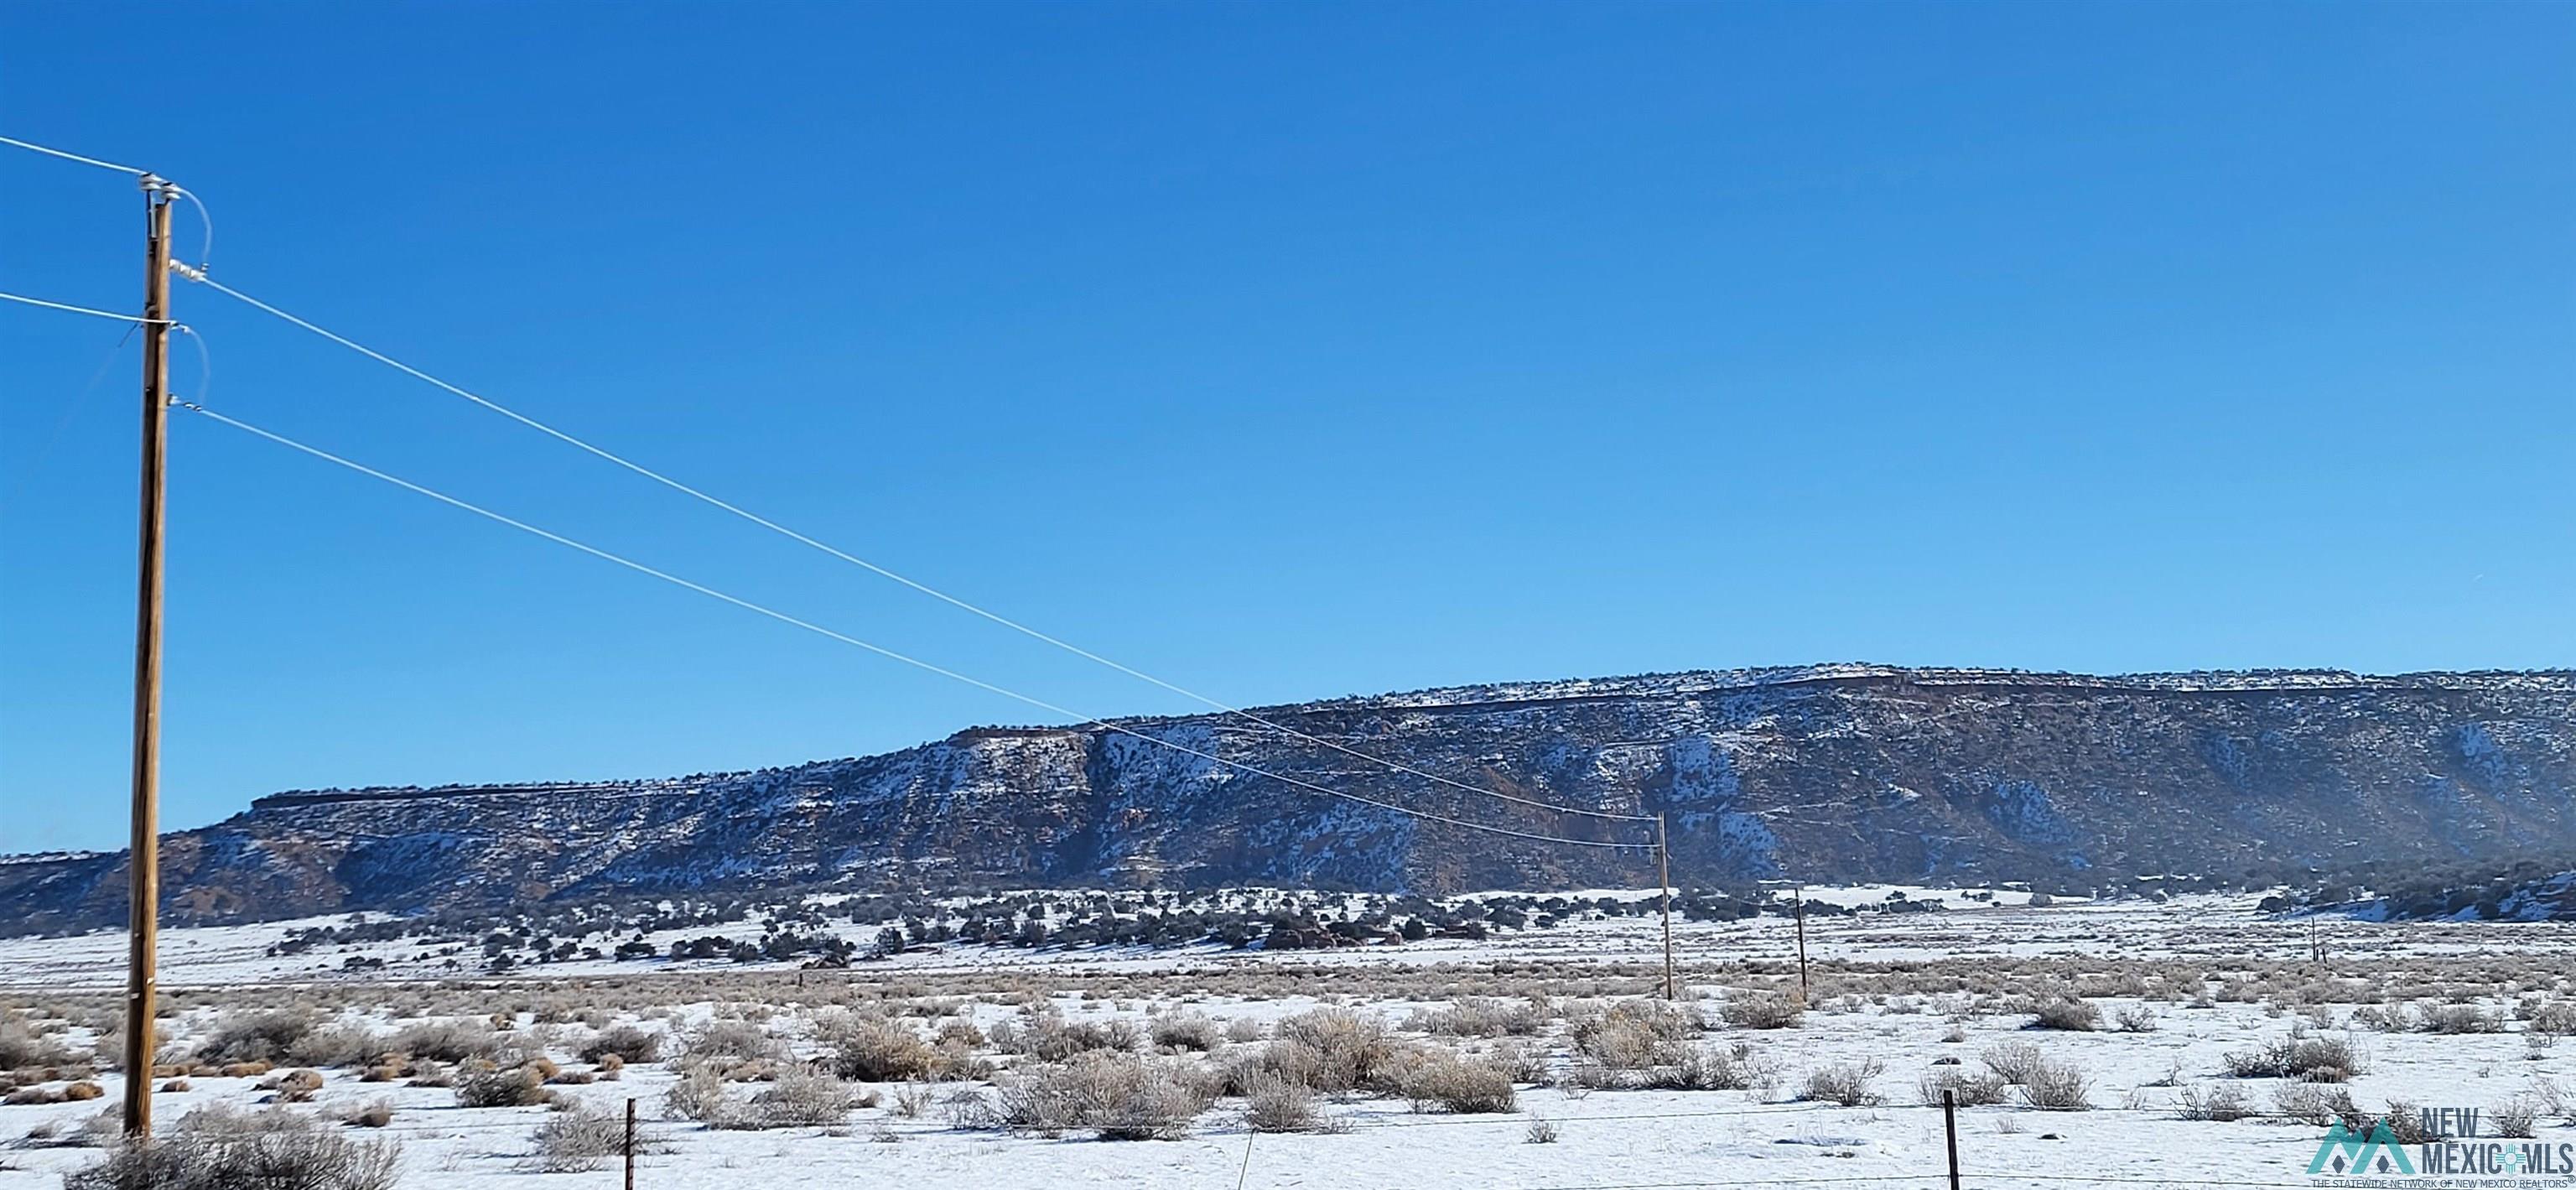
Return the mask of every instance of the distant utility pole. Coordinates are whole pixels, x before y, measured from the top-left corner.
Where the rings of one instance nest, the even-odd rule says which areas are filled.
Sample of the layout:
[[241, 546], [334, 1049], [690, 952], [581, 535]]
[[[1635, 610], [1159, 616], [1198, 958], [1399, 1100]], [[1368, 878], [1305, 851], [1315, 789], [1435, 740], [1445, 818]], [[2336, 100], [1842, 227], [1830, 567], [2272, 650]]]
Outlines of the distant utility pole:
[[171, 208], [176, 188], [148, 173], [141, 182], [147, 198], [147, 278], [143, 313], [141, 497], [133, 735], [130, 867], [129, 974], [124, 1030], [123, 1126], [127, 1136], [148, 1136], [150, 1129], [156, 1004], [157, 902], [159, 891], [157, 820], [162, 639], [165, 460], [167, 440], [167, 361]]
[[1810, 999], [1807, 950], [1803, 919], [1803, 884], [1793, 888], [1793, 911], [1796, 935], [1800, 985], [1800, 999], [1802, 1004]]
[[1665, 998], [1669, 1001], [1678, 999], [1675, 975], [1671, 911], [1671, 885], [1669, 875], [1668, 840], [1664, 813], [1657, 814], [1657, 854], [1662, 913], [1662, 930]]

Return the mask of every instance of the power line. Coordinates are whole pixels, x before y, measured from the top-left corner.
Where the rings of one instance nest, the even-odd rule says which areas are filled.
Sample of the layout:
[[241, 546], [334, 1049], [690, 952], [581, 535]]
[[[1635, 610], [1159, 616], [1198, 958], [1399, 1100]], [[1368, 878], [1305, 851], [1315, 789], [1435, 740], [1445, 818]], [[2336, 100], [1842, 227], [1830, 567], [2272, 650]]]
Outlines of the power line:
[[819, 635], [870, 651], [883, 657], [1065, 717], [1155, 745], [1323, 795], [1353, 801], [1408, 816], [1482, 832], [1543, 842], [1626, 850], [1652, 848], [1652, 844], [1593, 841], [1516, 831], [1422, 811], [1330, 788], [1175, 743], [856, 638], [603, 550], [465, 501], [216, 412], [195, 403], [181, 401], [178, 406], [253, 435], [623, 567]]
[[61, 159], [141, 177], [150, 176], [149, 171], [85, 156], [9, 137], [0, 136], [0, 143]]
[[170, 320], [146, 318], [139, 316], [57, 302], [10, 293], [0, 292], [0, 299], [38, 307], [143, 325], [159, 324], [164, 325], [179, 325]]
[[206, 277], [202, 271], [180, 268], [181, 275], [332, 342], [744, 520], [1026, 636], [1276, 732], [1337, 751], [1423, 779], [1480, 795], [1558, 813], [1619, 821], [1652, 822], [1654, 817], [1572, 807], [1521, 797], [1451, 779], [1316, 736], [1149, 674], [980, 606], [783, 525], [391, 357]]

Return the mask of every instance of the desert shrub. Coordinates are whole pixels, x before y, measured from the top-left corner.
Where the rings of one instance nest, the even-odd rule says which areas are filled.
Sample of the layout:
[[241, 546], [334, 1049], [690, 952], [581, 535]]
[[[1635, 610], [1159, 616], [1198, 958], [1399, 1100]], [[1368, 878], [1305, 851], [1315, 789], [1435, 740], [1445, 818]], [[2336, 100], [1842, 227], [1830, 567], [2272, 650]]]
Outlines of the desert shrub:
[[[1724, 1090], [1764, 1090], [1777, 1085], [1777, 1066], [1756, 1056], [1749, 1045], [1738, 1043], [1724, 1048], [1685, 1047], [1673, 1064], [1656, 1068], [1639, 1081], [1643, 1086], [1663, 1090], [1711, 1091]], [[1578, 1079], [1579, 1083], [1598, 1080]]]
[[2528, 1032], [2548, 1037], [2576, 1035], [2576, 1001], [2553, 1000], [2536, 1006], [2526, 1014]]
[[998, 1088], [994, 1119], [999, 1126], [1054, 1135], [1073, 1129], [1093, 1129], [1103, 1140], [1176, 1139], [1187, 1135], [1189, 1125], [1211, 1102], [1212, 1087], [1191, 1076], [1177, 1063], [1148, 1061], [1130, 1054], [1098, 1051], [1081, 1054], [1067, 1064], [1045, 1068]]
[[367, 1027], [351, 1024], [330, 1024], [315, 1028], [285, 1045], [282, 1056], [285, 1061], [302, 1066], [346, 1068], [368, 1064], [387, 1052], [386, 1039]]
[[286, 1010], [267, 1010], [225, 1017], [218, 1022], [195, 1051], [194, 1060], [217, 1065], [240, 1062], [275, 1062], [288, 1060], [288, 1048], [316, 1029], [318, 1022], [310, 1013]]
[[2197, 1087], [2186, 1087], [2177, 1092], [2178, 1116], [2183, 1120], [2229, 1122], [2250, 1116], [2255, 1113], [2242, 1089], [2232, 1085], [2220, 1084], [2205, 1091]]
[[1611, 1071], [1632, 1071], [1680, 1063], [1688, 1052], [1684, 1043], [1698, 1033], [1701, 1025], [1694, 1014], [1663, 1001], [1634, 1000], [1617, 1003], [1605, 1011], [1576, 1018], [1570, 1033], [1576, 1056]]
[[2446, 1034], [2492, 1033], [2503, 1031], [2504, 1023], [2500, 1015], [2491, 1010], [2470, 1004], [2452, 1004], [2427, 1007], [2419, 1018], [2419, 1029], [2424, 1032]]
[[2043, 1061], [2027, 1071], [2018, 1086], [2023, 1103], [2032, 1108], [2056, 1111], [2088, 1111], [2092, 1106], [2089, 1099], [2090, 1081], [2080, 1070], [2071, 1065]]
[[688, 1069], [665, 1093], [664, 1108], [668, 1114], [714, 1127], [735, 1127], [744, 1110], [743, 1106], [729, 1097], [726, 1083], [720, 1072], [711, 1066], [701, 1065]]
[[103, 1097], [103, 1087], [97, 1082], [83, 1079], [72, 1082], [63, 1088], [63, 1100], [69, 1102], [94, 1100]]
[[826, 1031], [825, 1042], [832, 1048], [829, 1060], [833, 1073], [843, 1078], [872, 1082], [907, 1081], [930, 1077], [939, 1064], [939, 1052], [905, 1024], [882, 1019], [858, 1018]]
[[1139, 1048], [1144, 1036], [1133, 1021], [1117, 1018], [1095, 1021], [1068, 1022], [1051, 1004], [1024, 1014], [1022, 1023], [995, 1032], [994, 1041], [1010, 1052], [1021, 1053], [1045, 1062], [1064, 1062], [1086, 1052], [1124, 1052]]
[[1491, 1063], [1440, 1052], [1406, 1066], [1397, 1077], [1398, 1088], [1417, 1113], [1436, 1110], [1460, 1114], [1508, 1113], [1517, 1110], [1516, 1090], [1509, 1072]]
[[1560, 1131], [1557, 1125], [1543, 1118], [1533, 1118], [1525, 1131], [1524, 1143], [1539, 1144], [1555, 1143], [1560, 1137]]
[[751, 1097], [749, 1115], [755, 1126], [765, 1128], [839, 1125], [853, 1107], [853, 1092], [846, 1083], [828, 1073], [802, 1068], [786, 1069], [764, 1090]]
[[100, 1163], [65, 1175], [65, 1190], [243, 1190], [247, 1188], [286, 1188], [290, 1190], [393, 1190], [401, 1161], [399, 1145], [391, 1140], [360, 1141], [322, 1127], [317, 1121], [282, 1108], [247, 1113], [211, 1104], [189, 1114], [158, 1138], [118, 1144]]
[[622, 1156], [625, 1142], [624, 1120], [585, 1104], [576, 1104], [567, 1110], [551, 1113], [535, 1134], [532, 1164], [541, 1172], [555, 1173], [584, 1172], [598, 1167], [605, 1159]]
[[1981, 1059], [1990, 1070], [2008, 1084], [2016, 1086], [2025, 1085], [2033, 1072], [2047, 1064], [2045, 1055], [2037, 1045], [2026, 1042], [2002, 1042], [1989, 1046], [1981, 1055]]
[[1544, 1031], [1554, 1014], [1551, 1006], [1541, 1001], [1515, 1001], [1492, 997], [1462, 997], [1446, 1008], [1416, 1014], [1408, 1022], [1408, 1028], [1441, 1035], [1482, 1037], [1531, 1036]]
[[2268, 1043], [2254, 1050], [2225, 1053], [2221, 1058], [2222, 1068], [2233, 1078], [2292, 1078], [2312, 1082], [2343, 1082], [2361, 1073], [2364, 1065], [2348, 1038], [2292, 1037]]
[[1339, 1093], [1379, 1082], [1392, 1071], [1406, 1051], [1381, 1019], [1340, 1008], [1319, 1008], [1282, 1019], [1276, 1028], [1277, 1039], [1264, 1055], [1273, 1070], [1324, 1093]]
[[582, 1060], [596, 1064], [608, 1057], [615, 1057], [621, 1066], [626, 1063], [649, 1063], [658, 1059], [662, 1042], [658, 1034], [627, 1025], [621, 1025], [602, 1032], [585, 1043], [578, 1052]]
[[2532, 1098], [2517, 1096], [2490, 1109], [2489, 1115], [2494, 1124], [2497, 1136], [2504, 1138], [2526, 1139], [2535, 1137], [2539, 1108]]
[[2121, 1010], [2116, 1017], [2116, 1027], [2123, 1033], [2143, 1033], [2156, 1031], [2159, 1021], [2153, 1010], [2143, 1005], [2136, 1005]]
[[1219, 1027], [1213, 1020], [1200, 1013], [1177, 1013], [1159, 1018], [1153, 1022], [1150, 1032], [1152, 1042], [1157, 1048], [1172, 1051], [1209, 1051], [1218, 1048], [1223, 1042]]
[[2043, 1002], [2036, 1007], [2031, 1027], [2039, 1029], [2073, 1031], [2092, 1031], [2100, 1028], [2101, 1016], [2098, 1006], [2088, 1000], [2070, 997], [2064, 997]]
[[1731, 992], [1720, 1004], [1719, 1017], [1728, 1027], [1744, 1029], [1777, 1029], [1799, 1027], [1805, 1007], [1803, 999], [1795, 993], [1786, 991], [1747, 991]]
[[522, 1066], [512, 1068], [479, 1070], [461, 1075], [456, 1081], [455, 1092], [459, 1106], [473, 1108], [527, 1106], [545, 1103], [551, 1096], [542, 1086], [544, 1076], [532, 1067]]
[[345, 1126], [371, 1128], [383, 1128], [390, 1124], [394, 1115], [394, 1108], [388, 1099], [378, 1098], [364, 1103], [346, 1103], [333, 1110], [330, 1117]]
[[498, 1049], [498, 1039], [487, 1022], [467, 1020], [444, 1022], [422, 1022], [399, 1030], [385, 1043], [388, 1050], [417, 1058], [446, 1063], [455, 1063], [491, 1055]]
[[23, 1020], [13, 1015], [0, 1014], [0, 1070], [10, 1070], [70, 1065], [80, 1060], [77, 1052], [53, 1037], [38, 1033]]
[[2427, 1127], [2421, 1109], [2410, 1101], [2393, 1099], [2388, 1102], [2380, 1118], [2387, 1126], [2393, 1140], [2402, 1145], [2418, 1145], [2437, 1139]]
[[2285, 1084], [2275, 1089], [2274, 1098], [2277, 1114], [2314, 1126], [2322, 1127], [2337, 1120], [2355, 1120], [2362, 1116], [2348, 1089], [2337, 1086], [2330, 1092], [2319, 1084], [2300, 1082]]
[[1253, 1132], [1315, 1132], [1323, 1126], [1323, 1117], [1317, 1107], [1315, 1094], [1308, 1088], [1267, 1071], [1256, 1072], [1246, 1093], [1245, 1123]]
[[676, 1066], [690, 1068], [705, 1066], [730, 1068], [757, 1061], [777, 1059], [784, 1051], [780, 1041], [758, 1025], [738, 1020], [714, 1020], [689, 1033], [675, 1062]]
[[2009, 1086], [2003, 1077], [1994, 1073], [1971, 1075], [1959, 1066], [1933, 1066], [1918, 1081], [1919, 1101], [1928, 1106], [1940, 1106], [1946, 1091], [1958, 1107], [1984, 1106], [2004, 1102], [2009, 1092]]
[[1834, 1103], [1846, 1107], [1874, 1106], [1884, 1102], [1884, 1098], [1873, 1089], [1872, 1083], [1884, 1070], [1884, 1063], [1876, 1058], [1830, 1064], [1810, 1070], [1801, 1086], [1800, 1098]]

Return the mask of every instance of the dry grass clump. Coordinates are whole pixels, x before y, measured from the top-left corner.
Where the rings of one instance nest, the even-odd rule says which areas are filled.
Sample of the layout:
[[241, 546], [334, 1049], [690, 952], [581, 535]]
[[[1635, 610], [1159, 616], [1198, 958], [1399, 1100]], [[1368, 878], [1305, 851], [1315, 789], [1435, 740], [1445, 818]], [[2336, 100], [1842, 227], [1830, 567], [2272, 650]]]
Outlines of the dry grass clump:
[[1795, 1028], [1800, 1025], [1805, 1007], [1803, 999], [1793, 992], [1744, 990], [1730, 993], [1719, 1005], [1720, 1020], [1729, 1027], [1743, 1029], [1772, 1029]]
[[1882, 1061], [1872, 1058], [1831, 1064], [1811, 1070], [1802, 1084], [1799, 1097], [1808, 1100], [1829, 1102], [1846, 1107], [1877, 1106], [1885, 1101], [1872, 1085], [1885, 1068]]
[[1415, 1112], [1441, 1111], [1459, 1114], [1509, 1113], [1517, 1110], [1516, 1090], [1510, 1071], [1493, 1063], [1439, 1051], [1404, 1066], [1395, 1079], [1397, 1090], [1406, 1098]]
[[1109, 1140], [1179, 1139], [1187, 1135], [1190, 1123], [1214, 1101], [1215, 1082], [1190, 1065], [1175, 1061], [1153, 1061], [1124, 1053], [1096, 1051], [1081, 1054], [1065, 1065], [1047, 1067], [999, 1087], [990, 1120], [995, 1126], [1055, 1136], [1070, 1130], [1088, 1129]]
[[197, 1109], [158, 1138], [117, 1145], [100, 1163], [65, 1175], [65, 1190], [242, 1190], [247, 1187], [280, 1187], [295, 1190], [390, 1190], [397, 1182], [400, 1146], [392, 1140], [358, 1141], [323, 1127], [317, 1120], [282, 1108], [246, 1113], [216, 1103]]

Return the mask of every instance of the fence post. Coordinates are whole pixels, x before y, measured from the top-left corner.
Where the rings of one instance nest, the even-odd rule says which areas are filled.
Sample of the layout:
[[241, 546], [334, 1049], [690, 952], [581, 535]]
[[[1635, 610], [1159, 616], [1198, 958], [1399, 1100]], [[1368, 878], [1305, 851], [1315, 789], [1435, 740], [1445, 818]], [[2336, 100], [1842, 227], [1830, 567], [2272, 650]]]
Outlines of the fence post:
[[623, 1150], [624, 1162], [624, 1190], [635, 1190], [635, 1170], [637, 1118], [636, 1098], [630, 1097], [626, 1100]]
[[1955, 1112], [1955, 1096], [1951, 1089], [1945, 1087], [1942, 1093], [1947, 1149], [1949, 1185], [1950, 1190], [1960, 1190], [1960, 1179]]

